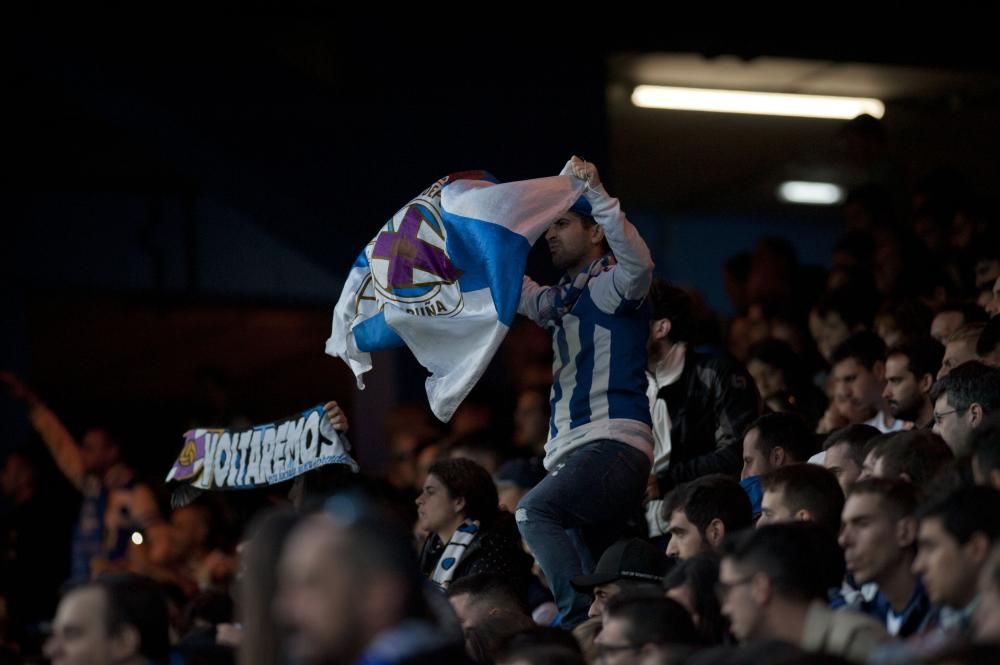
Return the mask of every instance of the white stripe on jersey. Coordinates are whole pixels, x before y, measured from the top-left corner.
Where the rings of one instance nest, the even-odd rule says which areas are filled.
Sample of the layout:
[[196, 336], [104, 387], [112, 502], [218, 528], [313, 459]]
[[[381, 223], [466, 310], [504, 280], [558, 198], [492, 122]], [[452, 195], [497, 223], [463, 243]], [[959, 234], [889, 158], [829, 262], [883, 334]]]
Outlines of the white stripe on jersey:
[[590, 396], [590, 421], [593, 422], [609, 418], [608, 388], [610, 376], [611, 350], [611, 330], [595, 324], [593, 337], [594, 363]]

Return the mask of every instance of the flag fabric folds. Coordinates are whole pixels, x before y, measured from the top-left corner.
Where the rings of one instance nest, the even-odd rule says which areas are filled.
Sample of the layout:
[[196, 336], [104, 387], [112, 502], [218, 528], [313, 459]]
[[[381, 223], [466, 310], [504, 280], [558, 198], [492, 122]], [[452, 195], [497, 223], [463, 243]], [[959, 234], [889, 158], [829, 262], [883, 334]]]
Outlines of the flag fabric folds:
[[437, 417], [446, 423], [481, 376], [510, 328], [517, 310], [526, 260], [531, 246], [557, 218], [566, 212], [584, 192], [585, 182], [568, 174], [499, 184], [485, 171], [468, 171], [443, 177], [400, 209], [362, 250], [351, 269], [334, 312], [331, 336], [326, 343], [326, 354], [342, 358], [355, 374], [360, 389], [364, 387], [362, 375], [372, 368], [371, 352], [405, 345], [430, 373], [425, 388], [431, 408]]

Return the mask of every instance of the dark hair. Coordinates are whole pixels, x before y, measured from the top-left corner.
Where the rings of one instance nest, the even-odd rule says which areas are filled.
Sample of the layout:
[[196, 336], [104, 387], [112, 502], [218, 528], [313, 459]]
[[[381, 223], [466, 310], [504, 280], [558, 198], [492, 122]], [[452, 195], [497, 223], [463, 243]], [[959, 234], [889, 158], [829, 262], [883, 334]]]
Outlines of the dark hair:
[[897, 436], [901, 432], [895, 432], [880, 433], [874, 436], [865, 443], [863, 450], [863, 460], [873, 453], [876, 460], [882, 456], [885, 444]]
[[831, 313], [837, 314], [843, 321], [849, 329], [871, 326], [876, 308], [876, 302], [872, 293], [872, 289], [853, 286], [846, 286], [835, 290], [823, 296], [817, 303], [814, 309], [817, 314], [824, 318]]
[[453, 499], [465, 498], [464, 516], [468, 519], [479, 520], [484, 527], [492, 524], [499, 512], [499, 500], [496, 488], [491, 476], [483, 467], [468, 459], [457, 458], [438, 461], [430, 467], [428, 473], [437, 477], [446, 488]]
[[889, 349], [886, 354], [887, 359], [894, 355], [901, 355], [907, 358], [907, 368], [918, 381], [925, 375], [929, 374], [932, 378], [935, 377], [941, 366], [944, 353], [944, 347], [928, 335], [911, 339]]
[[959, 544], [966, 544], [976, 532], [980, 532], [986, 535], [990, 542], [996, 541], [1000, 535], [1000, 491], [988, 486], [969, 486], [961, 487], [950, 494], [921, 507], [917, 512], [918, 519], [940, 518], [944, 527]]
[[751, 501], [739, 483], [727, 476], [720, 474], [714, 474], [699, 478], [676, 488], [665, 498], [663, 509], [663, 517], [668, 520], [675, 510], [683, 511], [688, 519], [703, 536], [711, 521], [718, 518], [725, 525], [726, 533], [732, 533], [750, 526], [753, 522]]
[[702, 552], [690, 558], [679, 561], [665, 577], [663, 583], [664, 589], [669, 590], [686, 585], [691, 591], [691, 599], [694, 613], [699, 617], [697, 628], [704, 644], [719, 644], [725, 640], [729, 630], [728, 620], [722, 615], [720, 602], [716, 589], [719, 572], [719, 560], [717, 554], [710, 552]]
[[873, 438], [879, 435], [880, 431], [873, 426], [860, 424], [846, 426], [835, 431], [828, 435], [821, 448], [825, 451], [838, 444], [846, 442], [849, 450], [848, 455], [860, 468], [863, 464], [865, 444]]
[[757, 418], [746, 429], [746, 434], [755, 429], [758, 431], [758, 448], [765, 457], [769, 456], [774, 449], [781, 447], [795, 462], [806, 462], [816, 451], [816, 438], [814, 434], [799, 415], [791, 412], [768, 413]]
[[829, 589], [840, 586], [845, 570], [843, 555], [835, 538], [827, 529], [809, 522], [795, 522], [768, 525], [744, 532], [727, 541], [724, 547], [724, 558], [731, 559], [736, 566], [753, 573], [761, 572], [767, 575], [775, 589], [786, 596], [806, 602], [816, 599], [826, 599]]
[[565, 665], [583, 664], [581, 646], [569, 631], [549, 626], [537, 626], [512, 635], [507, 641], [496, 658], [497, 662], [524, 659], [531, 663]]
[[507, 576], [485, 573], [472, 575], [458, 579], [451, 583], [447, 590], [447, 596], [451, 598], [462, 595], [469, 595], [472, 602], [488, 602], [494, 606], [511, 612], [528, 613], [527, 600]]
[[624, 632], [627, 641], [633, 646], [640, 647], [646, 644], [664, 645], [669, 644], [695, 644], [700, 641], [697, 630], [689, 613], [681, 604], [672, 599], [664, 597], [661, 591], [657, 591], [618, 593], [608, 601], [606, 617], [622, 619], [627, 623]]
[[844, 502], [844, 494], [834, 474], [823, 467], [814, 464], [800, 463], [780, 467], [762, 476], [761, 484], [764, 491], [783, 491], [785, 505], [794, 513], [800, 510], [809, 510], [814, 522], [827, 529], [836, 536], [839, 532]]
[[125, 626], [131, 626], [137, 631], [139, 638], [138, 653], [154, 663], [166, 663], [169, 657], [170, 641], [168, 632], [169, 620], [165, 596], [158, 584], [151, 579], [131, 574], [102, 574], [94, 581], [80, 588], [96, 588], [104, 592], [106, 600], [106, 621], [108, 634], [118, 634]]
[[879, 447], [878, 457], [881, 462], [882, 468], [887, 477], [899, 479], [904, 473], [919, 492], [925, 492], [929, 484], [948, 464], [954, 457], [953, 452], [940, 436], [928, 430], [913, 430], [898, 433]]
[[652, 309], [652, 320], [669, 319], [671, 323], [668, 339], [673, 342], [686, 342], [691, 341], [695, 330], [694, 309], [692, 298], [688, 293], [659, 279], [654, 279], [650, 288], [648, 299]]
[[876, 333], [869, 331], [862, 331], [852, 335], [833, 351], [830, 361], [832, 366], [849, 359], [854, 359], [871, 371], [876, 363], [885, 360], [886, 347], [884, 342]]
[[1000, 316], [994, 316], [987, 323], [980, 336], [976, 346], [976, 352], [979, 357], [982, 358], [994, 352], [1000, 342]]
[[972, 444], [973, 456], [980, 469], [985, 473], [995, 470], [1000, 470], [1000, 414], [994, 414], [989, 417], [977, 428], [972, 433]]
[[974, 303], [948, 302], [938, 310], [937, 314], [948, 312], [960, 312], [963, 317], [963, 325], [971, 323], [984, 322], [988, 321], [989, 317], [983, 309]]
[[968, 409], [974, 402], [980, 404], [986, 413], [991, 413], [1000, 408], [1000, 368], [991, 367], [977, 361], [970, 360], [956, 367], [944, 377], [937, 381], [932, 388], [930, 396], [933, 403], [946, 394], [950, 407], [960, 410]]
[[890, 319], [895, 329], [901, 333], [904, 340], [908, 340], [927, 335], [930, 329], [934, 314], [928, 306], [918, 300], [905, 300], [900, 302], [888, 302], [884, 304], [876, 315], [876, 319]]
[[867, 478], [854, 484], [848, 492], [848, 497], [864, 494], [873, 494], [878, 496], [880, 500], [880, 510], [889, 513], [892, 518], [897, 520], [914, 515], [918, 505], [918, 495], [914, 486], [910, 483], [894, 479], [882, 478]]

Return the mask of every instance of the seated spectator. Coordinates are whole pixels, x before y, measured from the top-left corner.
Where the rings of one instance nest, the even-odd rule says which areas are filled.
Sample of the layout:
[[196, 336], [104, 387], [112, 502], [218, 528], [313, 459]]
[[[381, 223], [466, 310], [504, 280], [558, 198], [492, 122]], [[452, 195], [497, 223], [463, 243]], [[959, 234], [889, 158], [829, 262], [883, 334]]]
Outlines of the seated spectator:
[[811, 464], [793, 464], [776, 469], [762, 477], [761, 482], [763, 488], [762, 511], [756, 527], [794, 521], [806, 521], [815, 523], [825, 528], [835, 537], [840, 532], [840, 519], [845, 497], [834, 475], [822, 467]]
[[978, 360], [977, 347], [978, 341], [987, 324], [981, 322], [964, 325], [949, 336], [945, 342], [945, 349], [941, 366], [936, 378], [940, 379], [946, 376], [957, 367], [969, 361]]
[[843, 656], [855, 662], [864, 663], [874, 645], [889, 638], [880, 624], [870, 617], [859, 613], [831, 610], [826, 605], [828, 590], [839, 585], [844, 573], [843, 556], [833, 537], [823, 528], [809, 522], [771, 525], [741, 534], [726, 545], [720, 570], [719, 588], [723, 614], [729, 618], [734, 635], [742, 642], [771, 639], [785, 640], [804, 649]]
[[678, 487], [664, 500], [664, 517], [669, 523], [670, 540], [665, 553], [683, 560], [705, 551], [719, 551], [726, 536], [752, 525], [752, 512], [750, 500], [741, 486], [729, 477], [713, 474]]
[[617, 596], [610, 601], [604, 617], [603, 628], [595, 640], [596, 649], [601, 662], [609, 665], [622, 663], [658, 662], [662, 659], [686, 655], [693, 646], [699, 643], [699, 636], [690, 616], [683, 606], [659, 593], [648, 592], [643, 594], [634, 592]]
[[845, 495], [861, 475], [864, 462], [864, 447], [867, 442], [879, 434], [877, 429], [868, 425], [850, 425], [835, 431], [828, 436], [823, 444], [824, 455], [822, 463], [837, 479]]
[[166, 601], [158, 586], [151, 580], [127, 574], [105, 576], [67, 592], [60, 601], [53, 624], [53, 633], [45, 647], [45, 655], [54, 663], [89, 663], [93, 665], [145, 665], [149, 663], [164, 665], [168, 662], [170, 649], [169, 624]]
[[885, 346], [881, 339], [873, 333], [865, 331], [854, 335], [838, 346], [831, 356], [832, 375], [836, 388], [846, 399], [850, 408], [848, 414], [852, 424], [863, 422], [885, 432], [899, 431], [903, 426], [903, 422], [892, 417], [883, 395], [885, 388]]
[[747, 370], [753, 378], [759, 392], [767, 407], [774, 412], [792, 412], [801, 416], [810, 429], [814, 429], [826, 408], [827, 398], [812, 382], [803, 369], [803, 361], [786, 342], [774, 339], [769, 339], [751, 347]]
[[450, 459], [438, 462], [430, 468], [423, 491], [416, 501], [418, 508], [418, 526], [431, 532], [420, 553], [420, 568], [438, 587], [447, 588], [450, 583], [468, 575], [486, 573], [507, 575], [514, 584], [527, 585], [531, 564], [529, 557], [523, 551], [513, 518], [510, 514], [499, 509], [496, 488], [490, 476], [483, 467], [467, 459]]
[[931, 323], [930, 336], [943, 346], [954, 332], [966, 324], [984, 322], [988, 319], [982, 308], [975, 305], [953, 302], [947, 304], [938, 311]]
[[934, 432], [941, 436], [957, 457], [964, 457], [970, 454], [972, 432], [981, 425], [987, 415], [1000, 410], [1000, 369], [988, 367], [979, 362], [969, 361], [935, 384], [930, 396], [934, 403]]
[[713, 645], [725, 643], [730, 639], [728, 623], [722, 614], [716, 589], [719, 570], [719, 557], [713, 553], [703, 553], [681, 561], [665, 576], [663, 584], [668, 598], [674, 599], [687, 609], [701, 638], [700, 643], [706, 645]]
[[883, 396], [886, 400], [893, 417], [913, 423], [916, 428], [930, 428], [933, 424], [933, 403], [930, 399], [930, 392], [941, 364], [944, 347], [928, 337], [915, 337], [903, 344], [891, 348], [887, 353], [885, 368], [886, 376], [886, 385]]
[[448, 587], [447, 594], [452, 607], [462, 626], [466, 630], [477, 625], [486, 618], [501, 615], [517, 615], [527, 620], [527, 628], [534, 625], [527, 613], [527, 607], [522, 593], [506, 577], [499, 575], [481, 574], [468, 576], [458, 579]]
[[940, 437], [933, 433], [925, 430], [899, 432], [878, 447], [873, 453], [874, 464], [872, 470], [872, 477], [904, 480], [914, 485], [920, 495], [925, 495], [929, 487], [936, 477], [944, 470], [954, 457], [950, 449]]
[[743, 439], [743, 467], [741, 475], [742, 480], [754, 476], [759, 476], [785, 465], [806, 462], [815, 451], [815, 436], [798, 415], [789, 413], [776, 413], [762, 416], [749, 425]]
[[861, 481], [852, 487], [844, 507], [839, 543], [844, 550], [847, 569], [858, 585], [873, 583], [878, 584], [878, 593], [872, 599], [858, 598], [855, 608], [880, 620], [890, 635], [904, 637], [915, 634], [930, 610], [930, 601], [918, 577], [911, 569], [916, 553], [917, 521], [914, 515], [917, 504], [917, 491], [911, 484], [902, 481], [877, 478]]
[[645, 589], [659, 590], [664, 575], [670, 567], [672, 563], [664, 554], [645, 541], [637, 538], [618, 540], [603, 553], [592, 574], [573, 578], [570, 583], [579, 592], [593, 595], [593, 601], [588, 612], [588, 618], [603, 617], [608, 601], [621, 592]]

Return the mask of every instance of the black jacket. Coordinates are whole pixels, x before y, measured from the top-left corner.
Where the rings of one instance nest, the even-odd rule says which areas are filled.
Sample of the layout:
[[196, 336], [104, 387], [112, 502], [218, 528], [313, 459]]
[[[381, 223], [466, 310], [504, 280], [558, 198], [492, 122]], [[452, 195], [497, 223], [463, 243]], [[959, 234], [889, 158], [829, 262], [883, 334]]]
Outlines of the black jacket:
[[666, 470], [657, 474], [660, 490], [664, 495], [679, 484], [713, 473], [738, 474], [742, 464], [742, 439], [745, 429], [760, 413], [760, 398], [752, 378], [743, 366], [729, 356], [708, 356], [688, 349], [682, 374], [676, 382], [661, 389], [657, 397], [666, 401], [671, 420], [671, 442], [670, 465]]
[[[468, 546], [457, 565], [452, 581], [478, 574], [490, 574], [501, 575], [509, 579], [519, 591], [525, 591], [531, 574], [532, 558], [524, 552], [514, 518], [510, 513], [502, 510], [492, 525], [480, 531]], [[424, 575], [431, 578], [446, 545], [436, 534], [431, 534], [425, 542], [420, 554], [420, 568]]]

